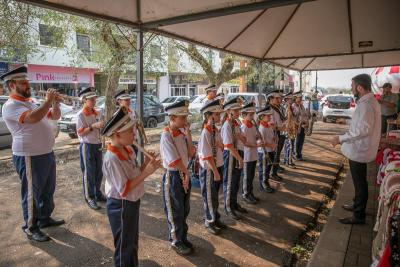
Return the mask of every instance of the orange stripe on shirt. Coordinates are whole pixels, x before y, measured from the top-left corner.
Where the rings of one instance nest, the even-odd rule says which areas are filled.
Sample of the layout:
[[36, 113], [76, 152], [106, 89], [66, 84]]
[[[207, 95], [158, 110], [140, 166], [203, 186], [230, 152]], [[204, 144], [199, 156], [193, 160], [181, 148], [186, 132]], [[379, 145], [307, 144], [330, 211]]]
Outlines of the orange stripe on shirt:
[[48, 114], [47, 112], [47, 118], [51, 119], [52, 117], [52, 110], [49, 110]]
[[18, 122], [19, 120], [19, 124], [20, 122], [21, 124], [25, 122], [26, 117], [28, 116], [31, 111], [32, 110], [28, 110], [24, 112], [20, 115]]
[[180, 157], [179, 159], [177, 159], [171, 162], [168, 166], [168, 167], [173, 168], [176, 166], [177, 166], [177, 164], [181, 161]]
[[83, 126], [81, 129], [80, 127], [77, 131], [78, 134], [81, 134], [84, 130], [85, 129]]
[[132, 180], [128, 180], [125, 185], [124, 188], [124, 189], [121, 195], [123, 197], [127, 197], [125, 196], [129, 193], [129, 189], [131, 182], [132, 184]]
[[224, 144], [224, 147], [227, 148], [233, 147], [233, 144]]

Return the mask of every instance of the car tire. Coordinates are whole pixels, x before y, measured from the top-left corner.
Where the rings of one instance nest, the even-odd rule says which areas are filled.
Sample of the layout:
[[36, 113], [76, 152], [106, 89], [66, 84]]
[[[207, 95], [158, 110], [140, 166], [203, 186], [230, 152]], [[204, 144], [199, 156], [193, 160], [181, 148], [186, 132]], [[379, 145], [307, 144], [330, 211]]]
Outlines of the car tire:
[[68, 136], [72, 139], [74, 139], [78, 138], [77, 134], [75, 133], [68, 133]]
[[148, 119], [146, 123], [146, 128], [153, 128], [157, 127], [158, 122], [156, 118], [155, 117], [152, 117], [148, 118]]

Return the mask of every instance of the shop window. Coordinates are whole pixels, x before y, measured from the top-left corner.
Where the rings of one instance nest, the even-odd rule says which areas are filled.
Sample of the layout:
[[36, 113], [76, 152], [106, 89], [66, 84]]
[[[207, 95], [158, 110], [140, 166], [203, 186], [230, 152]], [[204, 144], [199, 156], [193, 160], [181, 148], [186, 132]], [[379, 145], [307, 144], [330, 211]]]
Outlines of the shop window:
[[64, 45], [64, 38], [62, 29], [58, 27], [41, 24], [39, 24], [40, 45], [43, 45], [53, 47], [63, 47]]
[[90, 43], [90, 37], [86, 35], [77, 33], [76, 35], [77, 47], [80, 51], [82, 51], [87, 58], [90, 59], [91, 54]]

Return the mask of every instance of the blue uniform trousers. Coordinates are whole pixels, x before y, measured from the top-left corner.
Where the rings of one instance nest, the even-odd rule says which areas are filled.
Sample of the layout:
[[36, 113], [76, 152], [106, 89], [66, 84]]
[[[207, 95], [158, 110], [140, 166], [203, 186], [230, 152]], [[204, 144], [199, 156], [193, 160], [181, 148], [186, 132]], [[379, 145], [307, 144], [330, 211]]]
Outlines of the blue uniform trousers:
[[298, 158], [302, 158], [302, 151], [305, 138], [305, 129], [302, 127], [301, 126], [299, 133], [297, 134], [296, 141], [296, 157]]
[[293, 162], [294, 153], [295, 145], [295, 139], [292, 139], [286, 138], [284, 144], [284, 164], [292, 164]]
[[139, 216], [140, 200], [136, 201], [123, 200], [121, 199], [107, 198], [107, 213], [113, 236], [115, 249], [114, 256], [114, 260], [115, 266], [122, 267], [135, 267], [139, 266], [138, 255], [138, 246], [139, 236], [138, 232], [139, 224]]
[[273, 165], [275, 154], [275, 152], [267, 152], [268, 154], [268, 161], [267, 159], [264, 154], [265, 153], [258, 153], [259, 161], [259, 168], [258, 166], [259, 171], [259, 175], [260, 189], [263, 189], [263, 183], [268, 181], [270, 176], [271, 171], [272, 169], [272, 174], [277, 174], [278, 165], [277, 164]]
[[168, 226], [169, 232], [169, 241], [173, 244], [183, 244], [187, 239], [188, 226], [186, 221], [190, 211], [190, 193], [191, 185], [189, 181], [189, 188], [187, 192], [185, 192], [182, 182], [182, 179], [178, 171], [169, 171], [164, 174], [163, 179], [163, 195], [164, 209], [167, 219]]
[[[220, 186], [222, 181], [214, 181], [214, 175], [212, 171], [201, 167], [200, 170], [200, 179], [201, 191], [203, 199], [203, 204], [205, 216], [205, 226], [213, 225], [219, 220], [220, 216], [218, 211], [219, 203], [218, 198]], [[223, 166], [217, 168], [222, 180], [223, 174]]]
[[256, 169], [257, 161], [252, 161], [250, 162], [246, 162], [244, 163], [243, 174], [243, 185], [242, 189], [243, 197], [247, 197], [251, 194], [253, 193], [253, 183]]
[[83, 175], [83, 180], [82, 178], [83, 186], [83, 192], [86, 200], [92, 199], [96, 199], [102, 195], [101, 189], [101, 185], [103, 176], [102, 169], [102, 157], [101, 144], [96, 144], [80, 143], [80, 164]]
[[[241, 169], [236, 168], [238, 163], [236, 159], [232, 156], [229, 150], [224, 150], [223, 154], [224, 160], [223, 186], [224, 192], [224, 197], [225, 211], [229, 212], [236, 209], [238, 204], [237, 201], [237, 196], [239, 189], [240, 185]], [[240, 150], [239, 153], [240, 155]]]
[[13, 155], [13, 162], [17, 172], [21, 181], [21, 193], [23, 216], [25, 223], [21, 229], [37, 230], [39, 221], [46, 221], [51, 215], [54, 209], [54, 205], [53, 196], [55, 191], [56, 177], [56, 165], [54, 153], [52, 151], [51, 153], [34, 156], [19, 156]]

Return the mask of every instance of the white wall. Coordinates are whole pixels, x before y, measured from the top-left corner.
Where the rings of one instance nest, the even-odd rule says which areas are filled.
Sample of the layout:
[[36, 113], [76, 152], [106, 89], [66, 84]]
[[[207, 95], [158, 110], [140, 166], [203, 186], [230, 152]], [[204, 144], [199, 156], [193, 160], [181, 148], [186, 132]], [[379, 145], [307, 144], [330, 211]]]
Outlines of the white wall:
[[166, 75], [161, 77], [158, 79], [158, 97], [160, 101], [163, 101], [165, 99], [170, 96], [169, 81], [169, 77], [170, 76]]

